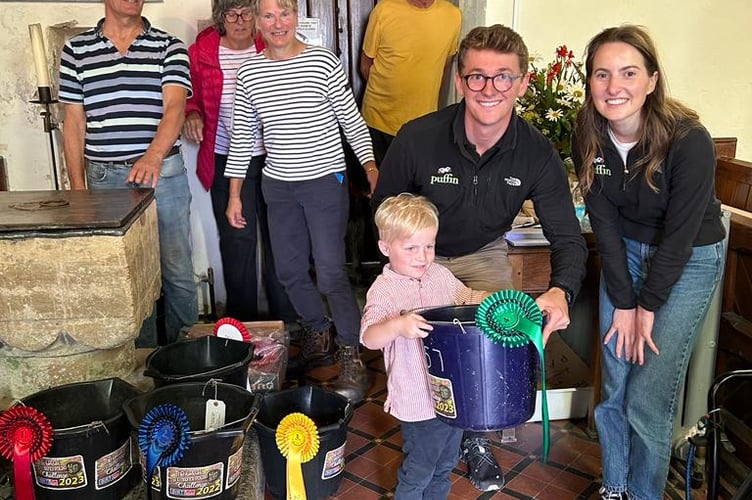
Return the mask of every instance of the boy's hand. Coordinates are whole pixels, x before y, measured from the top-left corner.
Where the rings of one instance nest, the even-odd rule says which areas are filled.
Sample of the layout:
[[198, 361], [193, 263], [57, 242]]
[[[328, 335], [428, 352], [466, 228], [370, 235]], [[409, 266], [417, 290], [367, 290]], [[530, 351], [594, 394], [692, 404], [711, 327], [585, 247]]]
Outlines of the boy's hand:
[[425, 338], [433, 328], [423, 317], [416, 313], [412, 312], [408, 312], [395, 319], [398, 323], [398, 331], [400, 332], [400, 336], [407, 338]]

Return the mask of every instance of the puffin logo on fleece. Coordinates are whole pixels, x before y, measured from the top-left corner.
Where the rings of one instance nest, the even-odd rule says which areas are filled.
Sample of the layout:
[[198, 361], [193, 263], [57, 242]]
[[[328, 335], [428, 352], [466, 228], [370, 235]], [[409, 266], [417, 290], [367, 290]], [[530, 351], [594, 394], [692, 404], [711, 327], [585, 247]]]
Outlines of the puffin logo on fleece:
[[604, 157], [599, 156], [594, 159], [593, 165], [594, 169], [594, 175], [607, 176], [611, 176], [613, 171], [605, 165]]
[[451, 166], [445, 166], [437, 169], [437, 175], [432, 175], [430, 179], [430, 185], [439, 184], [448, 184], [459, 185], [459, 178], [453, 175]]

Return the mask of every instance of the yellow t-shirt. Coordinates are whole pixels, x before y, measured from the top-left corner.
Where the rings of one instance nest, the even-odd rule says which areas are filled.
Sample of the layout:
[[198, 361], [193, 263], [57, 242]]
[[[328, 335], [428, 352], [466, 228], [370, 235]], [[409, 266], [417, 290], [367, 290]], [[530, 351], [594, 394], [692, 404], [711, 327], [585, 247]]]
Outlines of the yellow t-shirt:
[[461, 11], [447, 0], [436, 0], [429, 8], [419, 8], [409, 4], [407, 0], [380, 0], [371, 13], [364, 39], [363, 52], [374, 61], [370, 71], [363, 102], [362, 113], [369, 126], [394, 136], [405, 122], [436, 110], [443, 73], [448, 58], [457, 53], [461, 23]]

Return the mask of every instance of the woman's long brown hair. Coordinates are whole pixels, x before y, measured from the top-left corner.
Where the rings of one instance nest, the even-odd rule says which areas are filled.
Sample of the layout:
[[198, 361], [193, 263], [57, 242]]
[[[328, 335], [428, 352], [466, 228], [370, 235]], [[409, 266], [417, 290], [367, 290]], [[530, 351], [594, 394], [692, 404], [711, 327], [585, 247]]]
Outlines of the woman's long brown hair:
[[645, 155], [637, 161], [633, 168], [644, 168], [647, 182], [654, 191], [659, 191], [653, 177], [661, 166], [672, 143], [700, 123], [696, 112], [669, 96], [667, 87], [654, 42], [643, 27], [634, 25], [624, 25], [603, 30], [589, 42], [586, 51], [586, 97], [577, 117], [575, 130], [577, 146], [581, 154], [582, 167], [580, 171], [579, 181], [582, 192], [586, 193], [591, 189], [594, 179], [594, 161], [603, 149], [602, 139], [607, 136], [607, 120], [595, 109], [590, 88], [594, 57], [604, 43], [621, 42], [631, 45], [642, 55], [647, 72], [651, 75], [657, 72], [658, 76], [654, 91], [648, 95], [642, 109], [641, 123], [638, 133], [638, 145], [646, 151]]

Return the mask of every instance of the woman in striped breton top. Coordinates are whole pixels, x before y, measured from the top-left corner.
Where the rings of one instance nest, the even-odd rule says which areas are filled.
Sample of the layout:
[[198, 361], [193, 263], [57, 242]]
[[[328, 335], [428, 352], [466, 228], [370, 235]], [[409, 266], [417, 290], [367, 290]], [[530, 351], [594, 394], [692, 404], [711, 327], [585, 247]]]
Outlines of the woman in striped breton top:
[[[238, 71], [230, 149], [225, 175], [230, 178], [230, 196], [226, 212], [229, 224], [242, 229], [246, 224], [239, 195], [257, 137], [262, 129], [267, 156], [262, 173], [262, 189], [268, 208], [268, 219], [278, 276], [301, 319], [304, 329], [303, 344], [298, 362], [305, 368], [329, 364], [337, 347], [333, 340], [335, 327], [342, 371], [330, 388], [356, 402], [363, 398], [368, 387], [367, 373], [358, 353], [360, 321], [360, 312], [347, 276], [345, 264], [345, 238], [349, 207], [348, 186], [342, 134], [365, 170], [372, 191], [378, 176], [367, 126], [358, 110], [340, 61], [329, 49], [305, 44], [296, 38], [298, 16], [296, 0], [259, 0], [253, 4], [256, 25], [266, 44], [264, 51], [249, 58]], [[311, 256], [315, 267], [316, 283], [309, 275]], [[333, 319], [327, 317], [327, 305]]]

